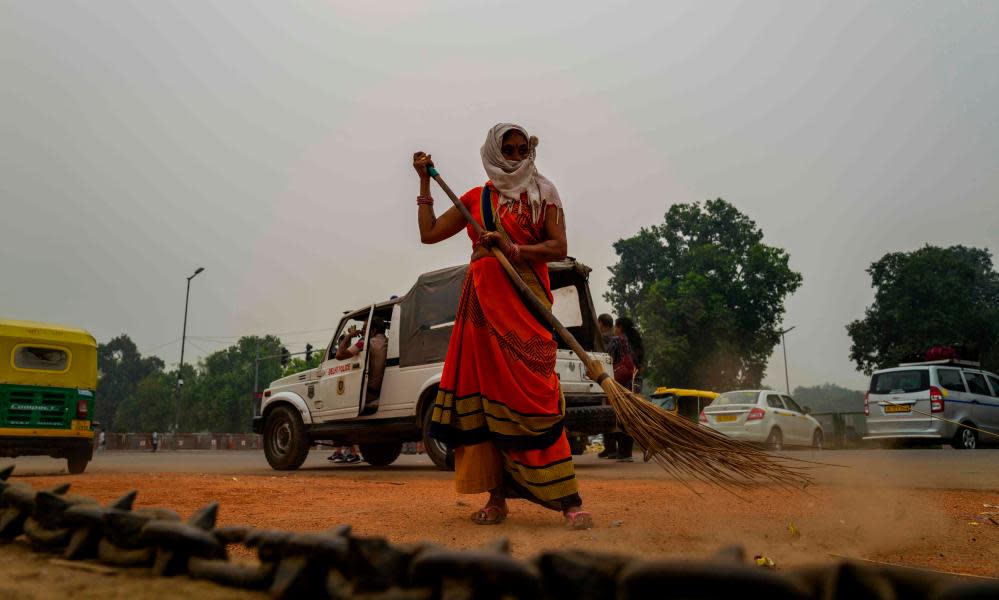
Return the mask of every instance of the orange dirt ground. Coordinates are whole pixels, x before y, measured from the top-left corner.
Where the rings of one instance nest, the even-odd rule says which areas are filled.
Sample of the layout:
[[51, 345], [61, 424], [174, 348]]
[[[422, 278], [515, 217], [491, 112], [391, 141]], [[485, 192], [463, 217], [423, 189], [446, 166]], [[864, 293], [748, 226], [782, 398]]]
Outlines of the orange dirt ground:
[[699, 485], [700, 498], [678, 482], [650, 479], [583, 479], [581, 492], [587, 508], [595, 513], [596, 528], [586, 531], [564, 530], [557, 514], [518, 500], [512, 502], [510, 519], [500, 526], [476, 526], [467, 518], [484, 498], [457, 495], [447, 479], [410, 479], [386, 471], [383, 478], [341, 476], [325, 478], [302, 474], [246, 475], [161, 473], [139, 474], [97, 472], [78, 476], [35, 476], [25, 479], [37, 488], [71, 481], [74, 492], [106, 502], [135, 487], [140, 490], [137, 506], [166, 506], [185, 516], [214, 499], [221, 502], [220, 523], [314, 531], [349, 522], [358, 534], [386, 536], [393, 542], [431, 540], [454, 547], [474, 547], [501, 536], [509, 537], [515, 555], [525, 559], [547, 549], [574, 548], [644, 556], [705, 558], [723, 546], [741, 543], [748, 553], [771, 556], [778, 568], [832, 560], [831, 554], [999, 578], [999, 526], [986, 522], [971, 526], [984, 503], [996, 503], [996, 493], [988, 491], [909, 489], [818, 485], [803, 493], [762, 486], [743, 493], [743, 499]]

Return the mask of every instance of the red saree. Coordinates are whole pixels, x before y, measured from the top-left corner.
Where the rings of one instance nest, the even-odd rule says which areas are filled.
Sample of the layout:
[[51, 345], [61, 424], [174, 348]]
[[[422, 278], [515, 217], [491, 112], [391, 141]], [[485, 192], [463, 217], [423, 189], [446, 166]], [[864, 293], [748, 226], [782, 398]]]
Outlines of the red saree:
[[[565, 405], [555, 368], [557, 346], [551, 328], [528, 309], [496, 259], [492, 255], [472, 262], [464, 283], [432, 417], [430, 435], [455, 449], [458, 492], [479, 494], [501, 484], [508, 498], [525, 498], [557, 511], [581, 505], [570, 449], [564, 428]], [[473, 188], [460, 199], [487, 230], [500, 231], [516, 244], [536, 244], [544, 241], [544, 211], [539, 222], [532, 222], [531, 210], [526, 198], [496, 215], [497, 191], [487, 182], [488, 188]], [[552, 299], [546, 262], [513, 263], [537, 296], [550, 307]], [[468, 473], [475, 473], [475, 483], [468, 484]], [[471, 226], [467, 227], [470, 238], [477, 239]]]

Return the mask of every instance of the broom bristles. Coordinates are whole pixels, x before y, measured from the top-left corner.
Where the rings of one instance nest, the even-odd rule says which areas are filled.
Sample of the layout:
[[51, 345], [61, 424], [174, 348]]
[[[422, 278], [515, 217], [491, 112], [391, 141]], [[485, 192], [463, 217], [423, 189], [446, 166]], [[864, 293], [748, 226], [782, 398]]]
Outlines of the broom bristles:
[[771, 454], [749, 444], [729, 438], [714, 430], [663, 409], [607, 377], [601, 384], [616, 414], [619, 425], [646, 453], [647, 459], [653, 460], [666, 471], [682, 481], [687, 477], [723, 487], [729, 490], [747, 488], [755, 482], [769, 482], [788, 487], [803, 488], [812, 483], [812, 478], [803, 472], [803, 467], [789, 465], [788, 462], [801, 462]]

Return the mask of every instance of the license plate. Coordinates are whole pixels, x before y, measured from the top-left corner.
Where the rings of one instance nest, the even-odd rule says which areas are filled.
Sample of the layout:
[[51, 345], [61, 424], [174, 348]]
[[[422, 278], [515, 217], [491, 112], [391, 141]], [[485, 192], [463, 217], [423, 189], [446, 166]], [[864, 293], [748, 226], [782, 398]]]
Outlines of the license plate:
[[71, 420], [71, 430], [76, 431], [90, 431], [91, 421], [87, 420]]
[[885, 413], [907, 413], [911, 412], [911, 405], [887, 405], [883, 408]]
[[716, 415], [715, 418], [717, 422], [734, 422], [738, 419], [736, 415]]

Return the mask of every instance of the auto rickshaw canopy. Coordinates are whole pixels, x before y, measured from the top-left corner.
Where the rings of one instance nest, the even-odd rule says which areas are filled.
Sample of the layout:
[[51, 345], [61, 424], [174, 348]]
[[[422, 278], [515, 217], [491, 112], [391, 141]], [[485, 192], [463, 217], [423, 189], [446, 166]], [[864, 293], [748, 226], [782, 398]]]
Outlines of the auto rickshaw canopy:
[[[0, 384], [60, 387], [95, 390], [97, 383], [97, 344], [95, 338], [86, 330], [45, 323], [0, 319]], [[46, 365], [43, 360], [33, 362], [22, 360], [26, 356], [37, 355], [47, 350], [58, 358]]]
[[654, 391], [653, 396], [660, 396], [671, 395], [681, 397], [698, 397], [712, 400], [718, 397], [720, 394], [716, 392], [710, 391], [691, 389], [659, 387]]
[[696, 421], [701, 410], [720, 395], [715, 392], [702, 390], [659, 387], [651, 396], [651, 401], [668, 411], [691, 420]]

